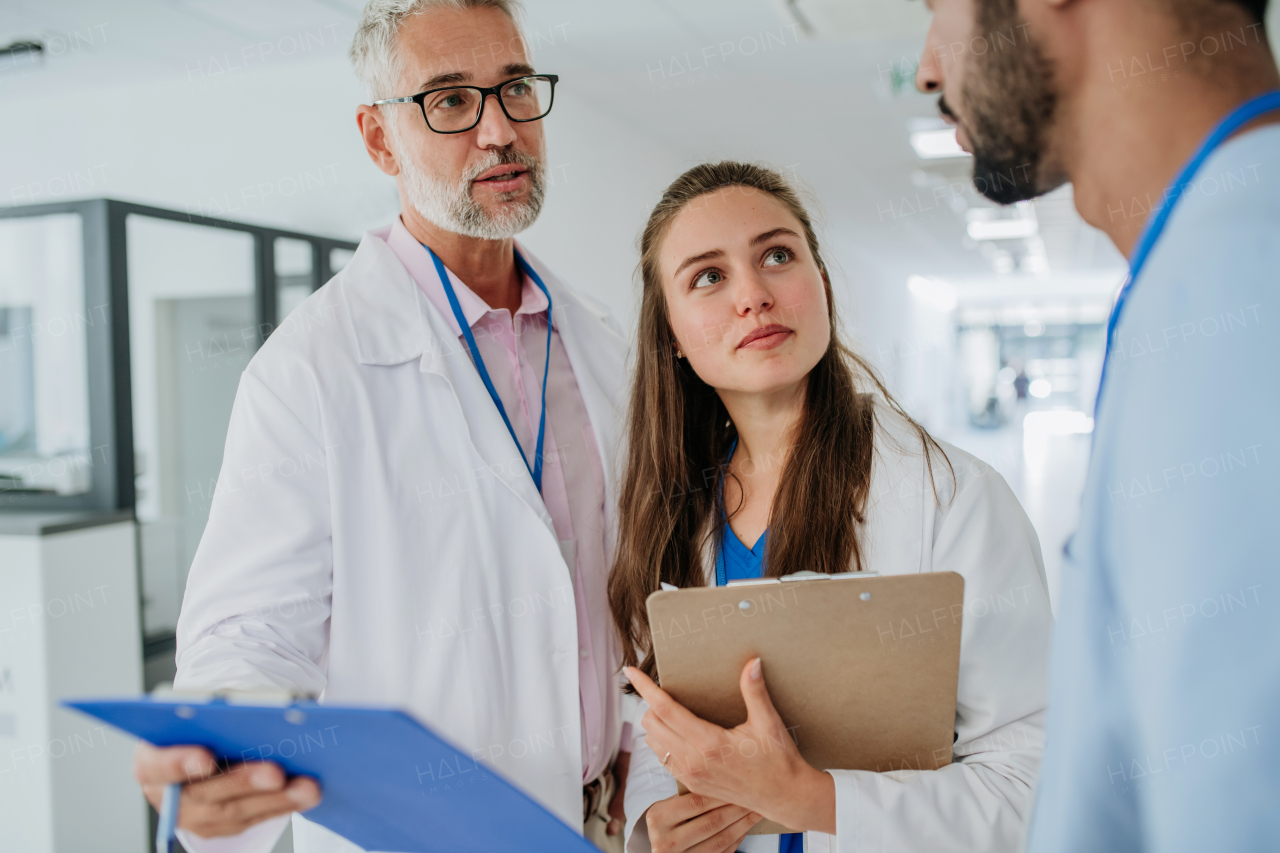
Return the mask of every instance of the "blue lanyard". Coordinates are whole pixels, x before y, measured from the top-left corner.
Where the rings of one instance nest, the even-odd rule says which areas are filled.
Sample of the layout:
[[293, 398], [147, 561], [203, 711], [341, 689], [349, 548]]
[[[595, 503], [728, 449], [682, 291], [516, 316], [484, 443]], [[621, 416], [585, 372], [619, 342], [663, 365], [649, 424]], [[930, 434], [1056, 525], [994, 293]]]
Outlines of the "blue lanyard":
[[[729, 534], [723, 529], [728, 521], [721, 512], [721, 526], [719, 546], [716, 550], [716, 586], [727, 586], [727, 571], [724, 552], [724, 536]], [[735, 437], [726, 458], [726, 466], [729, 462], [736, 448], [738, 438]], [[722, 502], [723, 488], [723, 478], [720, 479], [719, 488]]]
[[1205, 139], [1191, 158], [1183, 167], [1167, 191], [1156, 214], [1147, 222], [1132, 260], [1129, 274], [1118, 295], [1109, 317], [1107, 331], [1107, 340], [1102, 372], [1095, 404], [1095, 418], [1100, 403], [1117, 326], [1126, 301], [1139, 275], [1168, 221], [1176, 204], [1208, 157], [1232, 134], [1242, 126], [1257, 117], [1280, 108], [1280, 89], [1256, 97], [1242, 104], [1222, 120]]
[[548, 303], [546, 315], [547, 325], [547, 339], [541, 395], [541, 413], [535, 449], [535, 460], [532, 466], [516, 438], [514, 429], [491, 379], [443, 263], [438, 256], [423, 244], [431, 256], [458, 325], [466, 341], [481, 379], [498, 411], [526, 465], [537, 489], [541, 492], [546, 415], [546, 389], [550, 358], [550, 346], [552, 327], [552, 301], [548, 290], [536, 271], [516, 251], [515, 258], [517, 264], [524, 274], [529, 276], [545, 295]]

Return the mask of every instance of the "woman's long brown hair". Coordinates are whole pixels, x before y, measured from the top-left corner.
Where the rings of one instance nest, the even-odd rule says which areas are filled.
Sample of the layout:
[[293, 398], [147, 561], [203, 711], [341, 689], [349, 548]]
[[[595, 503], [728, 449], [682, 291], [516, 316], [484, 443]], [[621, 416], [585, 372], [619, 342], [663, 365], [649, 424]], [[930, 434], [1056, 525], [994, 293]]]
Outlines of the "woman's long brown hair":
[[642, 234], [640, 270], [643, 288], [635, 371], [630, 403], [629, 441], [618, 512], [620, 527], [608, 591], [626, 665], [638, 665], [650, 677], [657, 678], [645, 600], [664, 582], [683, 588], [706, 585], [702, 554], [708, 536], [718, 548], [722, 526], [707, 523], [721, 511], [723, 462], [737, 434], [717, 393], [697, 376], [686, 360], [678, 360], [659, 272], [659, 251], [672, 221], [692, 200], [720, 190], [749, 189], [771, 194], [796, 217], [823, 278], [829, 310], [830, 345], [808, 376], [804, 404], [771, 507], [765, 558], [766, 576], [775, 577], [801, 570], [833, 573], [863, 569], [858, 530], [864, 521], [872, 469], [876, 395], [916, 429], [924, 446], [926, 463], [932, 476], [932, 451], [942, 448], [898, 406], [872, 368], [840, 341], [829, 278], [810, 217], [795, 191], [775, 171], [752, 164], [724, 162], [695, 166], [671, 183], [652, 213]]

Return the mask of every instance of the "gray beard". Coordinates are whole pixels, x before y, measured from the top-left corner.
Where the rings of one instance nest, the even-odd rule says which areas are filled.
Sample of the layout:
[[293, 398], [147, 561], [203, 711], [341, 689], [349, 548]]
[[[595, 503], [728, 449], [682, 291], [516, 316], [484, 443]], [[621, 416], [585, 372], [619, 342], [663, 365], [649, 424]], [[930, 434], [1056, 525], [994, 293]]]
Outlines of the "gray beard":
[[[396, 124], [392, 121], [392, 140], [395, 147], [405, 190], [411, 205], [425, 219], [443, 230], [478, 239], [493, 240], [508, 239], [530, 227], [538, 218], [545, 196], [545, 184], [542, 163], [537, 157], [509, 148], [500, 151], [490, 150], [482, 161], [472, 166], [453, 184], [420, 168], [412, 157], [406, 156]], [[517, 164], [528, 168], [531, 190], [527, 200], [519, 203], [505, 203], [496, 215], [485, 210], [471, 197], [472, 181], [485, 171], [504, 164]]]

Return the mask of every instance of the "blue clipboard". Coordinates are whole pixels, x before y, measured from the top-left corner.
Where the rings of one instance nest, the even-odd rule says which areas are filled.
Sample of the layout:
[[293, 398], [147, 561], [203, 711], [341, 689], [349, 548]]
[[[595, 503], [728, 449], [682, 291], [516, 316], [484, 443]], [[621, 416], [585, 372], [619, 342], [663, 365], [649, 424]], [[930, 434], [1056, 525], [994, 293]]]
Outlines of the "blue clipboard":
[[140, 699], [76, 700], [62, 703], [158, 746], [201, 745], [225, 762], [268, 760], [279, 764], [289, 776], [306, 775], [320, 780], [322, 802], [304, 815], [367, 850], [394, 853], [484, 853], [504, 849], [598, 853], [597, 848], [491, 768], [435, 734], [400, 710], [326, 705], [309, 702], [268, 706], [229, 703], [219, 698], [208, 701], [145, 697]]

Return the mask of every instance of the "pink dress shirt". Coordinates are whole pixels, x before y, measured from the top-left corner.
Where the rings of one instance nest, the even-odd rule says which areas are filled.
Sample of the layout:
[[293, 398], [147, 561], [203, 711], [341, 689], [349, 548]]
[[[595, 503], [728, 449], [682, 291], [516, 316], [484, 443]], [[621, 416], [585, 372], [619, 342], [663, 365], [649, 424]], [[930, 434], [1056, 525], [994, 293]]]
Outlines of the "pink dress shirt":
[[[620, 661], [606, 591], [608, 567], [605, 551], [605, 497], [604, 476], [595, 438], [581, 394], [553, 319], [546, 397], [547, 408], [542, 496], [561, 543], [571, 542], [579, 646], [583, 782], [593, 780], [610, 766], [612, 745], [607, 726], [618, 717], [622, 697], [615, 677]], [[492, 309], [450, 271], [450, 281], [526, 459], [533, 464], [546, 345], [546, 296], [527, 276], [523, 279], [522, 302], [514, 318], [506, 308]], [[430, 255], [397, 218], [391, 228], [373, 233], [382, 237], [459, 338], [461, 350], [470, 354]], [[624, 723], [620, 751], [630, 751], [630, 722]]]

